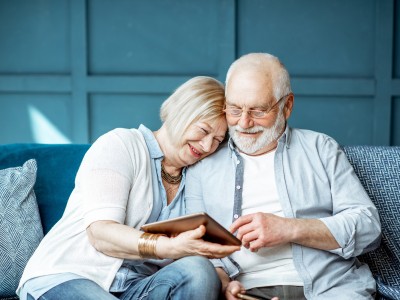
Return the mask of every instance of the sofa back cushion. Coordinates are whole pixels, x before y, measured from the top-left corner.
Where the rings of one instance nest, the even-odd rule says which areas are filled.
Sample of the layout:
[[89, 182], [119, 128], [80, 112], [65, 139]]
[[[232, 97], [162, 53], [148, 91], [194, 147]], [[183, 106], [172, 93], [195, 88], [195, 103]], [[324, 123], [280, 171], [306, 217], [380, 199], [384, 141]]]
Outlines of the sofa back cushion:
[[16, 144], [0, 145], [0, 169], [22, 165], [26, 160], [34, 158], [37, 162], [37, 176], [34, 188], [40, 213], [44, 233], [47, 233], [51, 228], [61, 217], [63, 213], [70, 194], [74, 186], [75, 176], [83, 157], [90, 145], [88, 144], [31, 144]]
[[30, 159], [21, 166], [17, 166], [12, 168], [0, 169], [0, 297], [9, 296], [14, 296], [21, 276], [27, 262], [33, 253], [43, 237], [43, 232], [35, 195], [33, 188], [36, 178], [37, 165], [35, 159]]
[[[382, 242], [379, 248], [360, 257], [361, 260], [367, 263], [378, 281], [378, 291], [384, 295], [388, 292], [387, 296], [394, 299], [400, 299], [400, 147], [366, 146], [345, 146], [343, 149], [365, 189], [378, 210], [382, 227]], [[391, 287], [395, 292], [389, 290]]]

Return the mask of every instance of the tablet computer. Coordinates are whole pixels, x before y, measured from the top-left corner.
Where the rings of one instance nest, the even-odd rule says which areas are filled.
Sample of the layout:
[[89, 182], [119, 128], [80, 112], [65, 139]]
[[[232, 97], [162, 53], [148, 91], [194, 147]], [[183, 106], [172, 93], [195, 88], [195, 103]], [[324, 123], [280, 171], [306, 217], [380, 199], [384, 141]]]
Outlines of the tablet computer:
[[161, 221], [151, 223], [143, 225], [141, 228], [144, 232], [165, 234], [169, 236], [178, 234], [182, 232], [195, 229], [202, 225], [206, 226], [206, 232], [202, 239], [211, 242], [218, 243], [224, 245], [241, 245], [241, 241], [237, 238], [220, 224], [206, 213], [202, 211], [201, 213], [197, 213]]

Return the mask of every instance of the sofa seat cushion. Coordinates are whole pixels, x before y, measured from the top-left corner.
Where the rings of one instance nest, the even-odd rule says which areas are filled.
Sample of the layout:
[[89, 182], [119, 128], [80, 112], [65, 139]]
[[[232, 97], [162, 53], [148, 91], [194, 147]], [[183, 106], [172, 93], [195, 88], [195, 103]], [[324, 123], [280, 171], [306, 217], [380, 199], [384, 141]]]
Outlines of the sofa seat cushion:
[[0, 296], [14, 296], [21, 276], [27, 262], [33, 253], [43, 237], [43, 231], [41, 223], [35, 195], [33, 188], [35, 183], [37, 167], [35, 159], [31, 159], [24, 163], [22, 167], [17, 167], [0, 170], [0, 275]]

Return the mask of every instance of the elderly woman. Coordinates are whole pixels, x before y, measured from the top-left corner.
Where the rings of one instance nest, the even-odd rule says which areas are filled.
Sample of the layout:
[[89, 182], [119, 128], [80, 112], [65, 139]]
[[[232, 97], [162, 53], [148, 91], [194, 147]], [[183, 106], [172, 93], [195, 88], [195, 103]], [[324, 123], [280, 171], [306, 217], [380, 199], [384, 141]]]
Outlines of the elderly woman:
[[227, 127], [223, 112], [224, 102], [224, 89], [221, 83], [209, 77], [195, 77], [182, 85], [162, 104], [161, 111], [162, 127], [154, 133], [142, 125], [137, 129], [115, 129], [102, 136], [90, 147], [83, 160], [76, 176], [75, 187], [69, 199], [64, 215], [45, 237], [25, 268], [18, 290], [21, 299], [172, 299], [217, 299], [220, 282], [208, 258], [220, 258], [240, 249], [236, 246], [223, 246], [201, 240], [205, 232], [204, 226], [180, 234], [172, 238], [141, 232], [140, 227], [144, 224], [179, 216], [185, 213], [185, 207], [183, 191], [185, 180], [185, 167], [193, 164], [214, 152], [224, 139]]

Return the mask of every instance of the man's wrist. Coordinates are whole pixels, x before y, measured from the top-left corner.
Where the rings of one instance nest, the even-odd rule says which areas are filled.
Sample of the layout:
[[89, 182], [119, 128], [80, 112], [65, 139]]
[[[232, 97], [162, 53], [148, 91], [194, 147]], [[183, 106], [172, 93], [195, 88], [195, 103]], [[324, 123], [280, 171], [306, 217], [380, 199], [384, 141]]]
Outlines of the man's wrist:
[[217, 266], [216, 271], [220, 279], [221, 283], [221, 289], [222, 293], [225, 293], [227, 286], [228, 288], [229, 283], [231, 280], [230, 278], [223, 268]]

